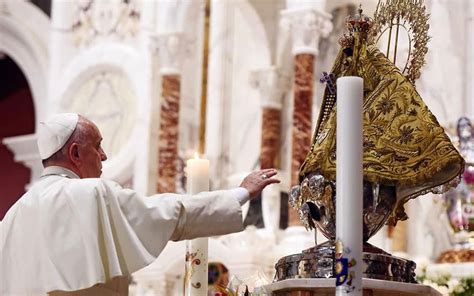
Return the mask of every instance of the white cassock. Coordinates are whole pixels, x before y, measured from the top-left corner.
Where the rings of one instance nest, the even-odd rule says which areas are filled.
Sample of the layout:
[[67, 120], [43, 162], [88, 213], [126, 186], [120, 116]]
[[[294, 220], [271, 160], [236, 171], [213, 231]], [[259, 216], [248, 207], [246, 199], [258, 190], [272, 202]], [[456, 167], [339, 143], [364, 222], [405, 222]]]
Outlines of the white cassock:
[[[241, 207], [238, 196], [243, 188], [202, 193], [193, 197], [173, 194], [166, 194], [150, 197], [140, 197], [135, 191], [123, 188], [115, 182], [99, 179], [79, 179], [72, 171], [59, 167], [47, 167], [41, 178], [14, 205], [7, 213], [0, 227], [0, 295], [5, 296], [43, 295], [53, 291], [73, 291], [88, 288], [100, 283], [108, 283], [102, 286], [105, 290], [96, 295], [128, 295], [128, 285], [116, 283], [116, 279], [126, 279], [131, 273], [148, 265], [159, 255], [169, 240], [181, 240], [207, 236], [220, 235], [243, 230]], [[124, 292], [106, 292], [110, 285], [116, 285], [115, 290]], [[72, 295], [94, 295], [90, 293]]]

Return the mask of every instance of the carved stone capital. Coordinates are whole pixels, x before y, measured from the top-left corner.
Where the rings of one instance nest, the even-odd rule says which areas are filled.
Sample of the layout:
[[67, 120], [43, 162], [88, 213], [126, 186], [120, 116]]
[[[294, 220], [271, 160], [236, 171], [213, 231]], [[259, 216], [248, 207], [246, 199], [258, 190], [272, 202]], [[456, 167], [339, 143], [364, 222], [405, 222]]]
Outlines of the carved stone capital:
[[172, 33], [167, 33], [163, 34], [151, 35], [150, 46], [151, 44], [151, 49], [159, 55], [160, 72], [165, 75], [176, 74], [180, 74], [183, 60], [185, 56], [188, 51], [187, 49], [189, 44], [183, 32], [174, 32]]
[[284, 32], [291, 35], [292, 39], [292, 51], [294, 55], [307, 53], [306, 54], [318, 55], [318, 46], [320, 37], [327, 37], [332, 30], [331, 14], [312, 8], [306, 8], [304, 9], [288, 9], [281, 12], [281, 18], [280, 25]]
[[271, 67], [269, 68], [256, 70], [250, 73], [249, 81], [251, 85], [259, 90], [261, 97], [262, 107], [269, 107], [278, 109], [282, 109], [282, 99], [285, 93], [289, 90], [291, 81], [290, 76], [280, 70], [276, 67]]
[[8, 147], [8, 149], [14, 153], [14, 158], [15, 162], [21, 163], [30, 169], [31, 173], [30, 178], [30, 183], [25, 186], [27, 190], [32, 184], [35, 181], [40, 177], [43, 170], [43, 165], [42, 165], [37, 144], [37, 134], [30, 134], [28, 135], [24, 135], [4, 138], [2, 142]]

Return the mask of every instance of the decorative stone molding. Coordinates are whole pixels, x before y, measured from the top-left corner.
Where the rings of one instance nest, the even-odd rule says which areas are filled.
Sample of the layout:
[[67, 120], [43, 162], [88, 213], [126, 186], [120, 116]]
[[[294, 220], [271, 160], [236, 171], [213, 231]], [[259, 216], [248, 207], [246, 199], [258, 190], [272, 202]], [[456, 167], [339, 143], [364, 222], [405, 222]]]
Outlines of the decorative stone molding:
[[312, 8], [306, 8], [304, 9], [290, 9], [282, 11], [280, 25], [284, 32], [291, 34], [292, 38], [292, 53], [295, 55], [304, 53], [316, 55], [318, 54], [318, 45], [321, 37], [327, 37], [332, 30], [331, 14]]
[[183, 32], [175, 32], [171, 33], [151, 35], [151, 40], [150, 44], [153, 51], [158, 53], [160, 61], [160, 70], [161, 74], [166, 75], [171, 75], [180, 74], [182, 66], [182, 62], [187, 52], [189, 52], [188, 48], [189, 46], [188, 41]]
[[42, 165], [36, 140], [36, 134], [31, 134], [29, 135], [25, 135], [6, 138], [3, 139], [3, 143], [14, 153], [14, 161], [22, 163], [31, 170], [30, 183], [25, 186], [27, 190], [33, 182], [39, 178], [43, 170], [43, 166]]
[[273, 108], [281, 110], [282, 106], [282, 98], [286, 92], [290, 89], [290, 76], [280, 70], [276, 67], [272, 66], [272, 67], [265, 69], [261, 69], [251, 72], [249, 79], [251, 86], [258, 89], [260, 93], [261, 97], [261, 103], [263, 108]]
[[76, 9], [77, 13], [72, 24], [72, 29], [74, 40], [74, 44], [79, 47], [88, 45], [94, 41], [106, 37], [110, 37], [122, 40], [137, 36], [140, 22], [139, 2], [135, 1], [116, 0], [106, 1], [100, 1], [86, 0], [76, 2]]

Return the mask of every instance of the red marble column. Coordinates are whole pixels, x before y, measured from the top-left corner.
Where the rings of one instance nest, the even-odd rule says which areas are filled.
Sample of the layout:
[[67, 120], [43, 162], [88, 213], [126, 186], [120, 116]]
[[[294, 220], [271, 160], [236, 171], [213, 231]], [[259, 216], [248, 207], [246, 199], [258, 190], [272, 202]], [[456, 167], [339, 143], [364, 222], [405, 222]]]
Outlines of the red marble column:
[[[314, 58], [316, 57], [312, 54], [299, 54], [295, 56], [294, 93], [293, 129], [292, 132], [292, 147], [291, 170], [291, 186], [298, 184], [298, 173], [301, 165], [306, 157], [311, 145], [312, 128], [312, 110]], [[289, 210], [289, 225], [301, 225], [296, 211], [291, 208]]]
[[274, 168], [279, 168], [279, 155], [280, 141], [281, 119], [281, 113], [280, 109], [268, 107], [264, 107], [262, 110], [262, 129], [261, 146], [261, 150], [260, 159], [261, 169]]
[[162, 98], [160, 114], [160, 125], [158, 151], [158, 169], [157, 192], [159, 193], [170, 192], [176, 192], [176, 186], [177, 163], [178, 147], [179, 123], [180, 93], [180, 75], [162, 75]]

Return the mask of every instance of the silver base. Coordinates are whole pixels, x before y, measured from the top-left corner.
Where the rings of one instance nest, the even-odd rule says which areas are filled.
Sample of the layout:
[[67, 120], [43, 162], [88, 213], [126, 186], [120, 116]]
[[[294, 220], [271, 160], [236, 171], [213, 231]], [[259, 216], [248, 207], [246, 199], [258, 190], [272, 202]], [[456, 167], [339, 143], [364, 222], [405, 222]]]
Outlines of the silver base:
[[[276, 272], [274, 281], [279, 281], [287, 279], [302, 278], [330, 278], [335, 277], [334, 266], [335, 249], [334, 245], [334, 241], [328, 241], [317, 246], [303, 251], [303, 253], [286, 256], [280, 259], [275, 266]], [[364, 260], [364, 277], [368, 278], [411, 283], [416, 283], [415, 276], [415, 262], [406, 259], [395, 257], [368, 243], [364, 243], [363, 262]]]

